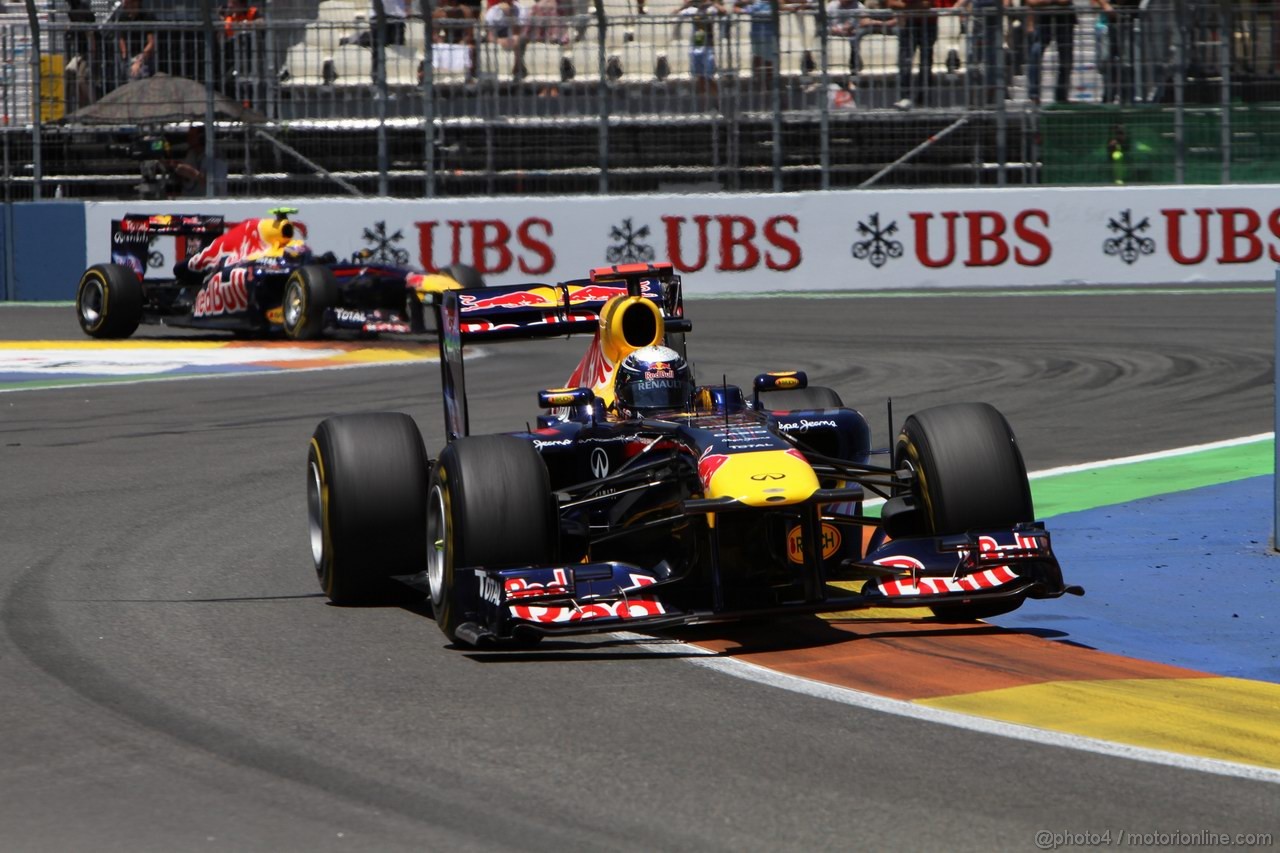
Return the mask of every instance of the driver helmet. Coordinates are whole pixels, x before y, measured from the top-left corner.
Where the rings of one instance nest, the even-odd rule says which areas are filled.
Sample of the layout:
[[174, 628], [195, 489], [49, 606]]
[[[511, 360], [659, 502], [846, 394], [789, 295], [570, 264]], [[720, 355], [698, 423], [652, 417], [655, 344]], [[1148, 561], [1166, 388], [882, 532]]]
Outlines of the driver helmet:
[[682, 411], [688, 408], [693, 390], [692, 374], [687, 361], [674, 350], [665, 346], [649, 346], [633, 351], [619, 365], [615, 374], [614, 385], [616, 405], [620, 412], [630, 417], [641, 417], [664, 411]]
[[293, 239], [284, 245], [282, 252], [282, 256], [289, 261], [297, 263], [306, 263], [310, 261], [313, 254], [310, 248], [305, 241], [298, 239]]

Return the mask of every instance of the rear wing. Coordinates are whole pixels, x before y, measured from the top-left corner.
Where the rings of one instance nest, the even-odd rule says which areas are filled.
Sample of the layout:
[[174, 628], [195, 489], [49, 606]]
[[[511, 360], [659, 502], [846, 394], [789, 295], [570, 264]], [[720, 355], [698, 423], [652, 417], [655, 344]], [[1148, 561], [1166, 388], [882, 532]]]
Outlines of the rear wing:
[[449, 441], [469, 434], [462, 346], [466, 343], [532, 339], [594, 333], [599, 328], [600, 312], [612, 297], [637, 296], [653, 301], [662, 314], [665, 327], [670, 332], [688, 331], [689, 323], [684, 318], [681, 281], [670, 263], [605, 266], [591, 270], [590, 277], [553, 284], [532, 283], [441, 292], [434, 303], [439, 337], [442, 391], [444, 399], [446, 436]]
[[111, 259], [113, 263], [131, 268], [141, 279], [148, 268], [163, 265], [163, 254], [152, 249], [158, 237], [173, 237], [173, 257], [170, 264], [186, 260], [197, 253], [225, 231], [225, 218], [220, 215], [186, 214], [127, 214], [120, 219], [112, 220], [111, 239]]

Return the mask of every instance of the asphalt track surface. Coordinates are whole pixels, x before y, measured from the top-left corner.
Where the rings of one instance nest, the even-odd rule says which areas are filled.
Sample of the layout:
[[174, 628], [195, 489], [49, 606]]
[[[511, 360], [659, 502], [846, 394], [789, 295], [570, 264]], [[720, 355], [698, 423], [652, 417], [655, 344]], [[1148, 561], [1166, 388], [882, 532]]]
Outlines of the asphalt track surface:
[[[335, 413], [389, 409], [413, 414], [436, 450], [442, 422], [435, 369], [416, 365], [0, 393], [0, 849], [21, 851], [350, 850], [1033, 850], [1038, 833], [1278, 832], [1277, 785], [1026, 742], [875, 712], [746, 681], [688, 661], [680, 646], [659, 640], [600, 638], [546, 643], [533, 654], [484, 654], [449, 648], [428, 615], [399, 607], [337, 608], [318, 594], [306, 541], [303, 468], [307, 441], [318, 420]], [[1005, 411], [1034, 470], [1267, 432], [1273, 428], [1273, 295], [1259, 292], [1168, 294], [839, 299], [688, 300], [692, 350], [701, 381], [748, 381], [762, 369], [803, 369], [869, 415], [878, 443], [885, 441], [885, 397], [892, 394], [895, 419], [932, 404], [982, 398]], [[502, 345], [467, 363], [474, 432], [518, 428], [537, 411], [532, 389], [562, 382], [584, 343], [580, 340]], [[0, 307], [0, 340], [78, 340], [72, 309]], [[139, 334], [184, 336], [147, 327]]]

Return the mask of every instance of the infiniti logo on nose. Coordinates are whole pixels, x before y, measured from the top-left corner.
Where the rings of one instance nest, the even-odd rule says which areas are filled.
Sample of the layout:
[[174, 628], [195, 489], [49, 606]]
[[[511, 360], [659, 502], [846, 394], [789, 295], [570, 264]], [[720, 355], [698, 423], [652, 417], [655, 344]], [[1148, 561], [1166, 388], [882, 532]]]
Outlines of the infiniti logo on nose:
[[598, 479], [603, 478], [609, 474], [609, 460], [606, 452], [601, 448], [595, 448], [592, 452], [590, 463], [593, 475]]

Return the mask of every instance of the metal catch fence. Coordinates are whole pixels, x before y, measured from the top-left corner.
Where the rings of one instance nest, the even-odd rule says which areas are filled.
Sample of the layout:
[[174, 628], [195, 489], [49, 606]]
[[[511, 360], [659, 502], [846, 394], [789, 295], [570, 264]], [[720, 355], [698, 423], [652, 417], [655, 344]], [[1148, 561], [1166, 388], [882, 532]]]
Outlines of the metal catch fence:
[[421, 197], [491, 194], [788, 190], [883, 186], [1260, 181], [1280, 178], [1273, 156], [1280, 138], [1280, 13], [1273, 4], [1225, 4], [1179, 0], [1145, 0], [1104, 12], [1091, 6], [1010, 7], [988, 0], [917, 11], [839, 0], [816, 5], [782, 0], [503, 0], [474, 8], [459, 0], [412, 3], [408, 19], [389, 18], [361, 0], [279, 3], [222, 17], [204, 0], [196, 8], [131, 22], [121, 9], [72, 20], [58, 12], [41, 14], [35, 33], [29, 15], [0, 15], [0, 90], [6, 198], [324, 195], [337, 194]]

